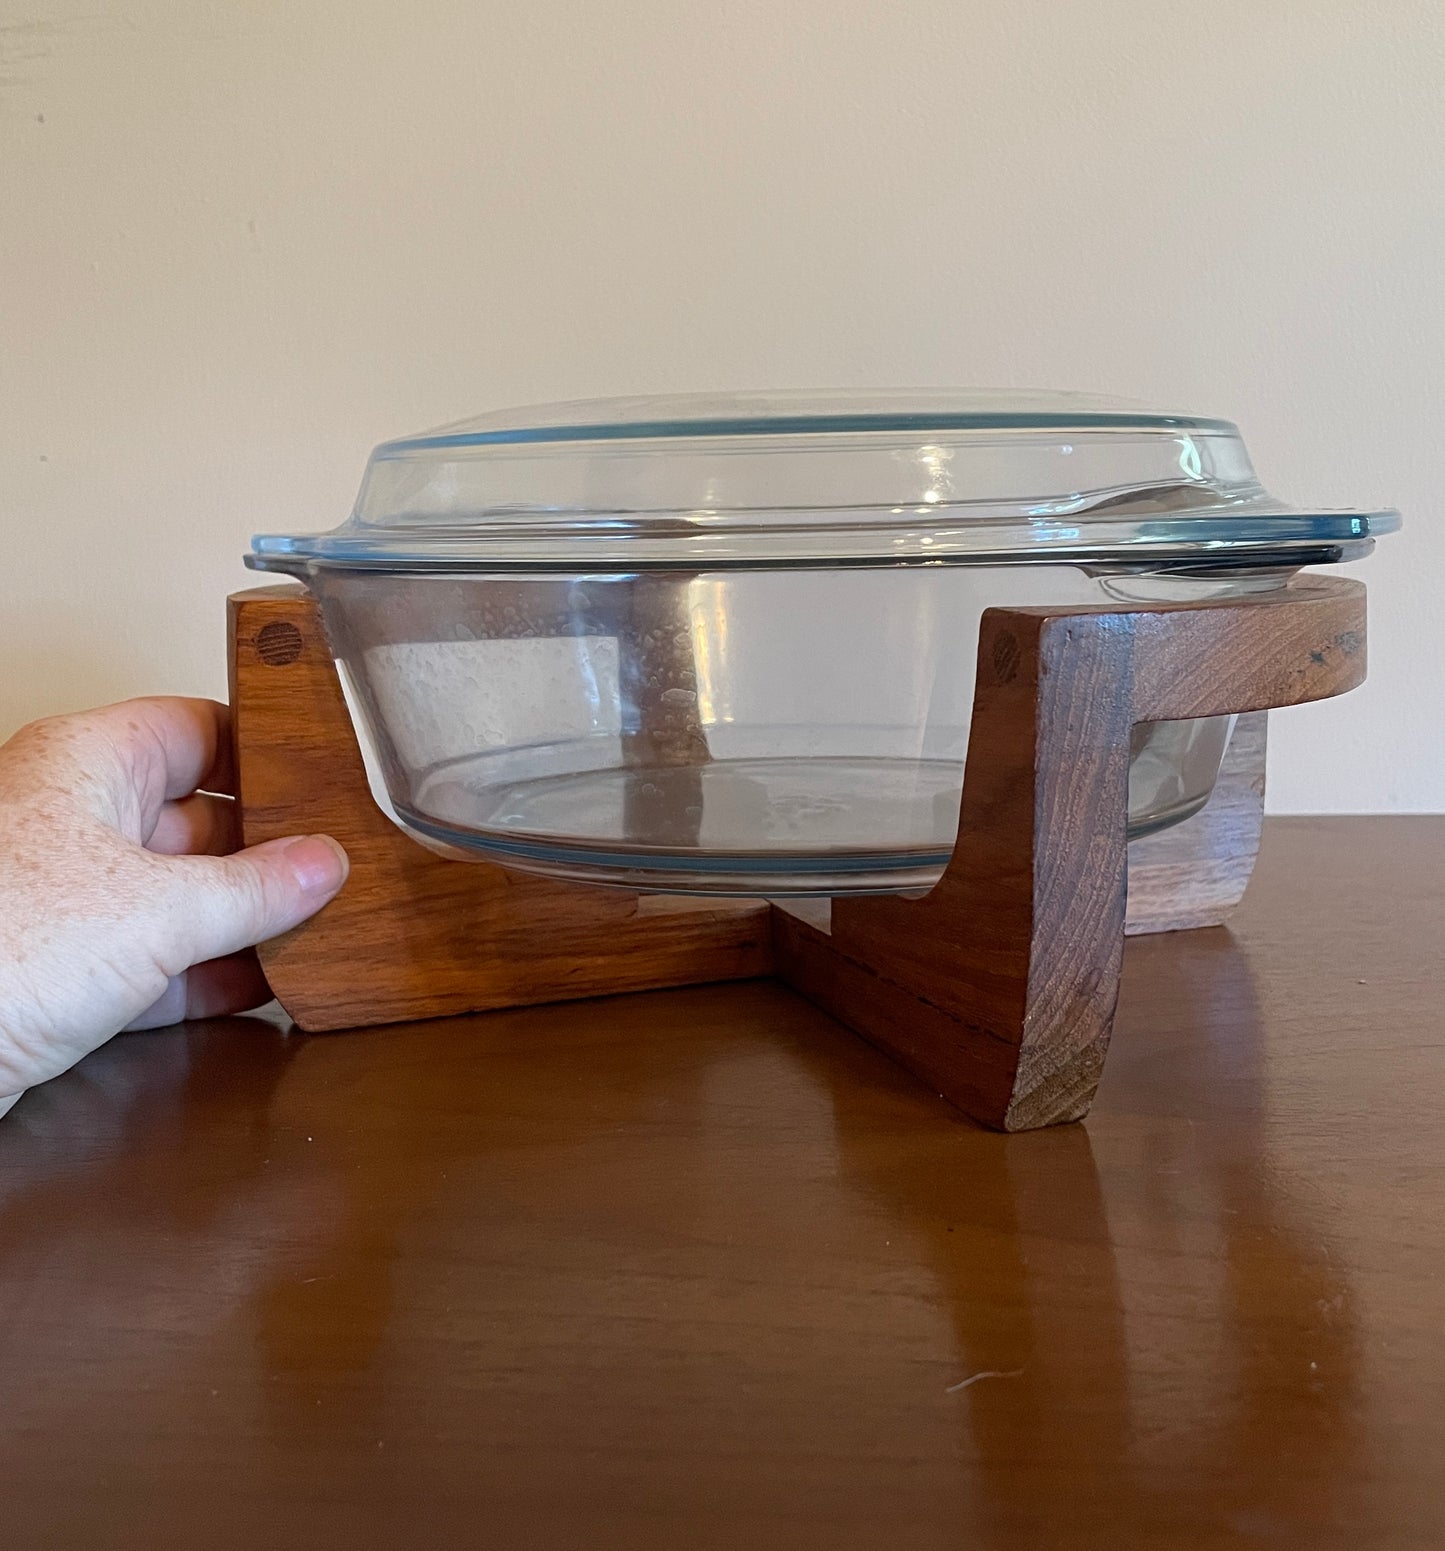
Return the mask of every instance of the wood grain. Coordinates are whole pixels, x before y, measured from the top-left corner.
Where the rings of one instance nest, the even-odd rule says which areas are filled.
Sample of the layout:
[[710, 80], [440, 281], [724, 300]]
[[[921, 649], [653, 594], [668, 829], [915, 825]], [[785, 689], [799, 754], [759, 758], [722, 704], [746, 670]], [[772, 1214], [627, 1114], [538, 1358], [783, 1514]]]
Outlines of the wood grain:
[[1356, 582], [1310, 580], [1273, 595], [1186, 605], [1141, 605], [1124, 610], [1023, 608], [986, 611], [980, 630], [977, 683], [958, 841], [942, 882], [924, 898], [836, 899], [828, 933], [782, 911], [774, 919], [779, 974], [884, 1049], [975, 1118], [1002, 1129], [1019, 1130], [1080, 1118], [1092, 1103], [1112, 1028], [1125, 926], [1127, 781], [1130, 731], [1136, 722], [1218, 715], [1297, 704], [1345, 692], [1365, 677], [1364, 589]]
[[704, 902], [666, 915], [639, 914], [636, 894], [559, 884], [480, 863], [457, 863], [432, 854], [397, 829], [375, 806], [314, 602], [298, 587], [256, 589], [231, 599], [231, 697], [244, 838], [248, 844], [299, 832], [329, 832], [347, 848], [353, 868], [342, 894], [315, 919], [260, 949], [264, 973], [278, 999], [302, 1029], [324, 1030], [767, 973], [771, 961], [767, 907]]
[[283, 1033], [284, 1019], [235, 1018], [120, 1038], [22, 1101], [0, 1125], [0, 1440], [4, 1544], [18, 1551], [512, 1551], [960, 1551], [1437, 1551], [1445, 1542], [1445, 1278], [1444, 818], [1268, 820], [1255, 881], [1228, 929], [1131, 939], [1108, 1068], [1089, 1124], [1010, 1137], [975, 1128], [878, 1053], [777, 984], [753, 982], [398, 1026], [340, 1040]]

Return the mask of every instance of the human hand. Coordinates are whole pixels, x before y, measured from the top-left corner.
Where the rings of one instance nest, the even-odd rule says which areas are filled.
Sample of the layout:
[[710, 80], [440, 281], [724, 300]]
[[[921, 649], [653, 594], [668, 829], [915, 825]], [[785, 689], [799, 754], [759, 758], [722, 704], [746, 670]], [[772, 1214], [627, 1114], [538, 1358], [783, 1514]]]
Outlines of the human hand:
[[244, 1011], [270, 998], [252, 947], [299, 924], [326, 904], [344, 884], [348, 866], [344, 850], [328, 836], [294, 837], [240, 850], [235, 805], [225, 794], [231, 787], [228, 711], [212, 701], [177, 698], [138, 699], [86, 713], [47, 719], [25, 727], [0, 748], [0, 1115], [27, 1088], [58, 1074], [119, 1031]]

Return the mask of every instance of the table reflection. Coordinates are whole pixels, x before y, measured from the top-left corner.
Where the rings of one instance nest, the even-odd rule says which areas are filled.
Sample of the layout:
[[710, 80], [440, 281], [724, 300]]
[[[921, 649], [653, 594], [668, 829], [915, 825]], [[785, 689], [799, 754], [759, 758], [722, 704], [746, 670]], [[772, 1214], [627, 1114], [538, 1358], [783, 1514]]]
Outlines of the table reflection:
[[86, 1387], [46, 1383], [82, 1346], [136, 1436], [154, 1435], [200, 1403], [214, 1454], [255, 1477], [254, 1529], [264, 1528], [265, 1498], [324, 1468], [333, 1501], [386, 1499], [401, 1531], [422, 1490], [443, 1493], [426, 1513], [446, 1515], [469, 1494], [547, 1512], [515, 1472], [540, 1469], [557, 1512], [622, 1498], [697, 1520], [745, 1488], [758, 1511], [816, 1513], [884, 1499], [919, 1545], [1064, 1529], [1151, 1536], [1191, 1522], [1242, 1535], [1351, 1518], [1364, 1436], [1356, 1307], [1347, 1271], [1327, 1253], [1330, 1225], [1272, 1129], [1248, 957], [1225, 931], [1131, 944], [1124, 1002], [1101, 1107], [1092, 1124], [1006, 1138], [974, 1128], [806, 1003], [763, 983], [305, 1039], [261, 1019], [234, 1020], [120, 1041], [21, 1106], [0, 1130], [0, 1247], [10, 1284], [49, 1299], [53, 1322], [8, 1347], [0, 1392], [13, 1426], [49, 1438], [88, 1427]]

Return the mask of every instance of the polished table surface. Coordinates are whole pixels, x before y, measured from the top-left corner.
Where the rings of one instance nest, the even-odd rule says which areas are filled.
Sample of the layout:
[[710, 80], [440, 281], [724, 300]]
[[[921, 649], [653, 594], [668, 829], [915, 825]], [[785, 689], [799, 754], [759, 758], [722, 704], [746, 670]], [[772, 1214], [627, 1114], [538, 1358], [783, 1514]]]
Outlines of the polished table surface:
[[780, 987], [759, 982], [305, 1039], [257, 1017], [121, 1038], [0, 1122], [0, 1544], [18, 1551], [284, 1547], [1432, 1547], [1445, 1535], [1445, 819], [1271, 820], [1256, 884], [1232, 928], [1131, 941], [1118, 1027], [1097, 1107], [1086, 1125], [1006, 1138], [974, 1128], [877, 1053]]

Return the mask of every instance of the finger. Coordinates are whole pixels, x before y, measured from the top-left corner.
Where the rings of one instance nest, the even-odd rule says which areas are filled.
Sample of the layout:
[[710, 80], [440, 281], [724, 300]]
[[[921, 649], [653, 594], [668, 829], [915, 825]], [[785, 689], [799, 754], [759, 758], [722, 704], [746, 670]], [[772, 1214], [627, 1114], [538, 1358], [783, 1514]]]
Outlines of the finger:
[[232, 714], [229, 705], [207, 700], [215, 716], [215, 737], [210, 764], [195, 784], [197, 789], [210, 793], [235, 797], [237, 793], [235, 770], [235, 747]]
[[208, 699], [177, 697], [153, 697], [122, 702], [89, 714], [103, 720], [115, 732], [122, 754], [133, 752], [135, 759], [156, 762], [159, 767], [152, 772], [159, 779], [165, 800], [176, 800], [198, 789], [229, 794], [233, 791], [229, 707]]
[[254, 951], [248, 951], [200, 964], [170, 979], [165, 992], [153, 1005], [128, 1025], [126, 1031], [131, 1032], [163, 1027], [188, 1019], [229, 1016], [258, 1007], [271, 999], [271, 991], [264, 978]]
[[239, 849], [241, 843], [238, 806], [233, 798], [198, 793], [166, 804], [160, 810], [154, 829], [145, 843], [150, 852], [165, 855], [227, 855]]
[[338, 842], [325, 835], [274, 840], [225, 857], [197, 856], [174, 858], [165, 864], [170, 874], [163, 911], [174, 974], [188, 965], [227, 956], [295, 927], [329, 902], [344, 884], [350, 863]]
[[231, 787], [229, 709], [209, 700], [163, 697], [133, 700], [87, 712], [49, 718], [22, 728], [9, 745], [3, 780], [15, 795], [56, 794], [79, 804], [135, 841], [150, 833], [164, 802], [187, 796], [199, 786]]

